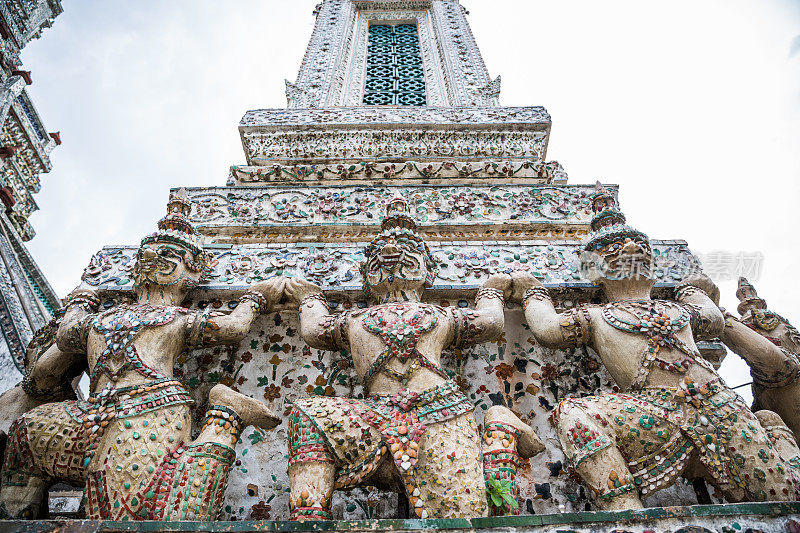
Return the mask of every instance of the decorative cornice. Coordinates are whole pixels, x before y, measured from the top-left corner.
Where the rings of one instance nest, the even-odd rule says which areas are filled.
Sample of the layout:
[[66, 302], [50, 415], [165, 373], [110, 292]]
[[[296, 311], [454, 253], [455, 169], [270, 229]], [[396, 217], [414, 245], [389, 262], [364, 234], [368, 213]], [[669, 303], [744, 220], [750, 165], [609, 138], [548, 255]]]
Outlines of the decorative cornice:
[[267, 166], [231, 166], [228, 185], [251, 185], [257, 183], [276, 183], [280, 184], [299, 183], [310, 185], [328, 182], [340, 182], [344, 184], [361, 184], [368, 185], [391, 179], [402, 179], [404, 184], [410, 185], [428, 183], [432, 180], [445, 180], [450, 184], [478, 183], [491, 181], [492, 185], [499, 185], [513, 179], [515, 184], [567, 184], [568, 174], [557, 161], [493, 161], [448, 161], [433, 163], [417, 161], [408, 161], [404, 163], [368, 161], [362, 161], [347, 165], [339, 163], [325, 164], [304, 164], [286, 165], [277, 163]]
[[441, 129], [489, 129], [493, 126], [501, 126], [506, 129], [549, 130], [551, 123], [551, 119], [545, 108], [540, 106], [528, 107], [423, 107], [361, 106], [361, 107], [286, 109], [265, 109], [248, 111], [241, 120], [239, 126], [240, 132], [261, 131], [275, 131], [289, 129], [347, 128], [376, 127], [380, 126], [406, 128], [417, 125]]
[[548, 134], [541, 131], [485, 130], [452, 131], [422, 128], [409, 129], [332, 130], [281, 132], [249, 132], [241, 135], [250, 165], [271, 166], [275, 164], [335, 164], [352, 165], [364, 162], [391, 162], [405, 164], [409, 161], [423, 163], [472, 162], [479, 163], [496, 157], [514, 163], [545, 160]]
[[348, 108], [260, 110], [247, 112], [239, 127], [248, 164], [257, 165], [319, 163], [358, 163], [363, 161], [426, 162], [505, 160], [518, 162], [545, 160], [551, 118], [542, 107], [478, 107], [474, 108], [398, 107], [348, 107]]
[[431, 0], [352, 0], [356, 8], [360, 10], [408, 10], [427, 9], [431, 7]]
[[370, 238], [381, 227], [376, 213], [383, 212], [388, 204], [398, 197], [406, 200], [417, 223], [432, 230], [436, 228], [437, 240], [465, 240], [464, 232], [479, 238], [495, 239], [498, 232], [515, 230], [517, 239], [531, 235], [553, 238], [578, 238], [575, 226], [585, 235], [591, 215], [591, 200], [592, 186], [533, 186], [509, 184], [502, 185], [460, 186], [443, 184], [414, 186], [389, 185], [377, 187], [359, 186], [290, 187], [282, 186], [198, 188], [186, 189], [191, 205], [190, 220], [201, 233], [208, 235], [242, 235], [239, 241], [250, 242], [267, 232], [281, 231], [285, 240], [316, 234], [352, 235]]
[[[231, 246], [207, 246], [205, 250], [213, 254], [213, 269], [209, 278], [197, 290], [244, 290], [251, 283], [277, 275], [304, 277], [326, 287], [346, 291], [360, 291], [362, 285], [358, 265], [364, 258], [363, 250], [366, 243], [315, 243], [295, 243], [288, 247], [282, 244], [256, 244]], [[568, 288], [589, 288], [594, 287], [580, 274], [579, 243], [558, 241], [493, 241], [474, 245], [455, 243], [431, 247], [438, 264], [443, 265], [434, 283], [433, 291], [471, 289], [479, 285], [492, 273], [519, 270], [532, 271], [543, 283]], [[137, 248], [133, 246], [112, 246], [104, 248], [93, 257], [83, 276], [83, 281], [98, 289], [107, 291], [132, 290], [131, 273]], [[654, 241], [655, 273], [660, 284], [674, 285], [699, 265], [683, 241]]]

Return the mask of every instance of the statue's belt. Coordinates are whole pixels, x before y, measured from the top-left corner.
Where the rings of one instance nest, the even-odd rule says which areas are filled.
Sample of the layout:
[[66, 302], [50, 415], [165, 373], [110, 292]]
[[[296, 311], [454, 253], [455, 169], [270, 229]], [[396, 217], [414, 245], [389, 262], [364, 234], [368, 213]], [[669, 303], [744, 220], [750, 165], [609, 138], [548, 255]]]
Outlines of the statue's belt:
[[[453, 381], [449, 380], [441, 385], [419, 392], [402, 389], [394, 395], [372, 395], [364, 400], [343, 398], [310, 398], [297, 401], [294, 405], [304, 413], [318, 429], [337, 461], [337, 488], [346, 488], [356, 485], [371, 472], [382, 458], [389, 452], [402, 476], [411, 475], [419, 453], [419, 443], [429, 425], [444, 422], [473, 411], [475, 407]], [[345, 428], [338, 425], [338, 418], [346, 418], [353, 424], [367, 426], [377, 433], [369, 445], [364, 445], [363, 438], [358, 444], [348, 441]], [[340, 436], [339, 431], [346, 435]]]
[[[391, 418], [394, 414], [396, 409], [406, 413], [413, 411], [421, 423], [433, 423], [444, 421], [474, 409], [472, 404], [454, 381], [449, 380], [441, 385], [419, 392], [414, 391], [404, 388], [393, 395], [370, 395], [366, 402], [375, 404], [375, 409], [380, 413], [384, 406], [388, 406], [389, 410], [383, 415], [387, 418]], [[457, 410], [457, 414], [452, 413]]]
[[74, 403], [74, 410], [68, 410], [71, 417], [81, 423], [92, 421], [93, 417], [101, 418], [103, 413], [107, 413], [106, 418], [126, 418], [173, 405], [194, 403], [181, 381], [165, 378], [137, 385], [119, 388], [104, 389], [89, 396], [86, 401], [79, 401]]

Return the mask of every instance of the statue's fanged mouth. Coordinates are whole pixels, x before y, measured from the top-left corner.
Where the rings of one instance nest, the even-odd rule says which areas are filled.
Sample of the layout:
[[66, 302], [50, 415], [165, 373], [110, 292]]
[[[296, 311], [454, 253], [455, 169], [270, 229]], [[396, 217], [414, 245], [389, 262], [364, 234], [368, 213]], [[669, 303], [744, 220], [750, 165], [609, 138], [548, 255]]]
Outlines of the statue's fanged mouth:
[[402, 256], [402, 253], [398, 253], [394, 254], [381, 254], [378, 258], [380, 263], [385, 266], [393, 266], [397, 264], [400, 260]]

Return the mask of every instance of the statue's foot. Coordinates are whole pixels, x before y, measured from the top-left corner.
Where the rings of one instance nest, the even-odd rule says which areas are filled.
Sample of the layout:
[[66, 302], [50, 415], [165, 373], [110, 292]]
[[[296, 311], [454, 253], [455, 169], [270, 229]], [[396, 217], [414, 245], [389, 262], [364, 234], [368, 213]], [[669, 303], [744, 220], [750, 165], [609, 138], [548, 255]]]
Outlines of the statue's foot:
[[209, 406], [218, 405], [228, 407], [234, 411], [243, 421], [245, 426], [253, 426], [268, 430], [277, 426], [281, 421], [280, 417], [272, 413], [268, 407], [260, 401], [241, 394], [222, 384], [217, 384], [209, 391]]
[[800, 457], [800, 449], [794, 436], [783, 420], [777, 413], [767, 410], [761, 410], [754, 413], [759, 422], [763, 427], [774, 447], [784, 461], [790, 461], [790, 464], [795, 464], [795, 458]]
[[782, 418], [778, 414], [773, 411], [764, 409], [756, 412], [754, 414], [764, 428], [778, 426], [785, 427], [786, 425]]
[[612, 511], [635, 510], [645, 508], [637, 493], [629, 493], [617, 496], [608, 500], [595, 500], [595, 503], [600, 510], [607, 511]]
[[41, 478], [29, 478], [27, 482], [15, 486], [13, 485], [3, 487], [2, 494], [0, 497], [0, 519], [24, 519], [28, 520], [41, 518], [41, 509], [45, 494], [49, 484]]
[[540, 439], [534, 430], [509, 409], [503, 406], [492, 406], [487, 411], [485, 417], [485, 423], [497, 422], [507, 424], [512, 426], [518, 430], [517, 437], [517, 452], [522, 459], [527, 459], [536, 455], [544, 451], [545, 446]]

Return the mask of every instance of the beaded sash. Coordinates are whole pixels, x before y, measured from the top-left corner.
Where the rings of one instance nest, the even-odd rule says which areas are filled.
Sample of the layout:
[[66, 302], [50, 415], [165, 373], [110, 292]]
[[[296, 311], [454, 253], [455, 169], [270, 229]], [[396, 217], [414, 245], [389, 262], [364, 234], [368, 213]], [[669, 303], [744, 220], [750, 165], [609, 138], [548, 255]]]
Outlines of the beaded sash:
[[[655, 300], [645, 300], [632, 302], [617, 302], [606, 305], [601, 312], [602, 316], [606, 323], [621, 331], [642, 335], [647, 338], [647, 346], [643, 353], [638, 371], [631, 386], [632, 390], [642, 389], [654, 364], [666, 371], [683, 374], [694, 364], [710, 367], [701, 357], [699, 351], [679, 338], [676, 334], [690, 323], [690, 316], [684, 307], [671, 302]], [[659, 352], [664, 347], [682, 352], [687, 357], [674, 361], [668, 361], [658, 357]], [[613, 311], [623, 311], [635, 317], [635, 321], [620, 317]], [[669, 313], [670, 309], [679, 311], [678, 317], [673, 319]]]
[[[421, 335], [435, 328], [439, 322], [436, 309], [430, 306], [393, 303], [378, 306], [369, 310], [363, 317], [363, 325], [366, 330], [380, 337], [386, 345], [384, 352], [377, 357], [365, 374], [363, 381], [367, 385], [377, 373], [383, 373], [392, 379], [402, 384], [407, 384], [410, 378], [419, 368], [424, 367], [445, 378], [449, 377], [437, 365], [426, 357], [416, 348]], [[415, 359], [408, 369], [402, 373], [387, 368], [388, 361], [395, 358], [405, 364], [410, 359]], [[415, 311], [409, 316], [411, 310]]]
[[138, 355], [134, 342], [137, 335], [146, 328], [166, 325], [173, 321], [179, 312], [187, 312], [185, 308], [169, 306], [153, 306], [146, 304], [142, 305], [121, 305], [99, 314], [94, 317], [92, 324], [94, 330], [103, 335], [106, 347], [101, 353], [91, 372], [90, 380], [93, 385], [102, 372], [112, 380], [117, 380], [127, 369], [132, 369], [146, 377], [153, 379], [164, 379], [168, 376], [146, 364]]

